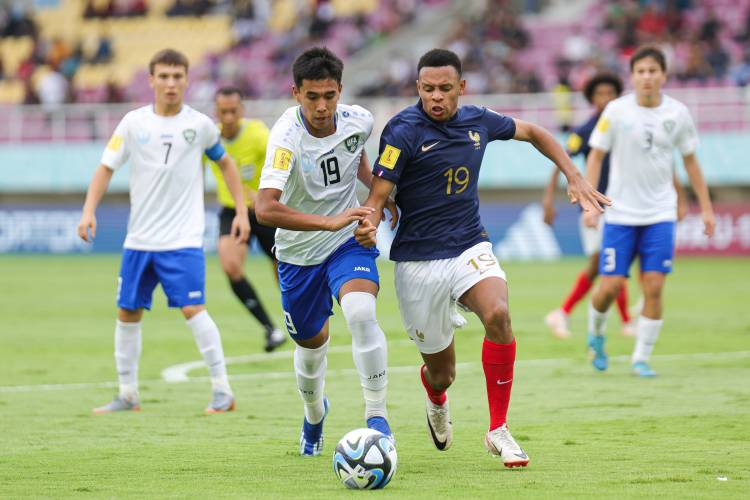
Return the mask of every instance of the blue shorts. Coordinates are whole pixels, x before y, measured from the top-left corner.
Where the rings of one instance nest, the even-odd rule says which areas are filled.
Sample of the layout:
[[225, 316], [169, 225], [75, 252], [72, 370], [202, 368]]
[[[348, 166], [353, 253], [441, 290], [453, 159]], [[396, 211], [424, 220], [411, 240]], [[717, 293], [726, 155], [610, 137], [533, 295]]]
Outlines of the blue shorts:
[[168, 307], [182, 307], [190, 305], [205, 304], [205, 258], [202, 248], [187, 248], [169, 251], [143, 251], [124, 248], [118, 285], [117, 302], [118, 307], [129, 310], [144, 308], [151, 309], [153, 289], [160, 283], [168, 299]]
[[311, 338], [318, 334], [329, 317], [333, 314], [332, 305], [332, 297], [338, 298], [341, 285], [353, 279], [367, 279], [379, 285], [379, 277], [375, 261], [380, 252], [375, 248], [364, 248], [353, 238], [340, 245], [324, 262], [316, 265], [302, 266], [279, 262], [278, 267], [279, 282], [286, 326], [289, 333], [293, 338], [302, 340]]
[[603, 237], [601, 251], [599, 259], [599, 271], [601, 275], [618, 276], [629, 276], [629, 269], [635, 257], [639, 257], [642, 272], [658, 272], [667, 274], [671, 272], [674, 252], [675, 232], [676, 224], [672, 222], [661, 222], [655, 224], [640, 226], [621, 225], [605, 223], [603, 231]]

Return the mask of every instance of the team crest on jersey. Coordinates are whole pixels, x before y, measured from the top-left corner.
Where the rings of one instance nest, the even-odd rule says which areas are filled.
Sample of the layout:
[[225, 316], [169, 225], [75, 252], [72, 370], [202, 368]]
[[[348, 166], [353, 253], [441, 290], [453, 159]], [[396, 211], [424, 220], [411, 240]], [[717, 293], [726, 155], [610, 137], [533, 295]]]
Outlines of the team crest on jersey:
[[139, 130], [136, 134], [136, 140], [138, 143], [143, 145], [147, 144], [150, 140], [150, 134], [148, 131], [144, 130]]
[[478, 132], [470, 131], [468, 133], [469, 138], [474, 142], [474, 146], [476, 150], [481, 148], [481, 136]]
[[185, 129], [187, 130], [183, 130], [182, 134], [185, 139], [189, 144], [193, 143], [197, 135], [197, 132], [193, 129]]
[[344, 144], [346, 148], [350, 153], [354, 153], [356, 151], [357, 147], [359, 144], [359, 136], [357, 135], [352, 135], [344, 141]]
[[666, 120], [662, 123], [664, 128], [667, 133], [671, 133], [674, 129], [677, 123], [673, 120]]

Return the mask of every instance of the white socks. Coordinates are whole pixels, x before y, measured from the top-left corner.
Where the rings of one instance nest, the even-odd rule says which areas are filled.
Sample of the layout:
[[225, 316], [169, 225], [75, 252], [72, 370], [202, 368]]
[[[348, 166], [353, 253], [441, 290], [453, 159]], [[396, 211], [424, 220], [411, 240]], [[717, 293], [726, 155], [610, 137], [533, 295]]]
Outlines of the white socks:
[[608, 315], [608, 311], [600, 312], [596, 310], [591, 302], [589, 302], [588, 315], [588, 333], [598, 336], [604, 336], [606, 332], [606, 323]]
[[231, 395], [232, 393], [228, 380], [221, 340], [218, 328], [206, 310], [204, 310], [194, 316], [186, 322], [192, 331], [197, 345], [209, 370], [213, 390], [223, 392]]
[[296, 345], [294, 356], [294, 364], [299, 392], [303, 400], [305, 416], [309, 423], [316, 424], [322, 420], [325, 414], [324, 403], [324, 388], [327, 363], [326, 355], [328, 348], [329, 340], [317, 349], [309, 349]]
[[634, 350], [632, 356], [632, 363], [643, 361], [648, 361], [651, 355], [663, 323], [662, 319], [656, 320], [640, 316], [638, 320], [637, 329], [637, 338]]
[[376, 297], [370, 293], [362, 292], [349, 292], [341, 299], [340, 304], [352, 336], [352, 352], [354, 361], [359, 373], [365, 401], [365, 419], [377, 416], [387, 418], [386, 403], [387, 369], [387, 345], [385, 336], [376, 319]]
[[119, 397], [135, 403], [138, 399], [138, 364], [141, 352], [142, 341], [141, 338], [141, 322], [127, 323], [116, 320], [115, 339], [115, 356], [119, 385]]

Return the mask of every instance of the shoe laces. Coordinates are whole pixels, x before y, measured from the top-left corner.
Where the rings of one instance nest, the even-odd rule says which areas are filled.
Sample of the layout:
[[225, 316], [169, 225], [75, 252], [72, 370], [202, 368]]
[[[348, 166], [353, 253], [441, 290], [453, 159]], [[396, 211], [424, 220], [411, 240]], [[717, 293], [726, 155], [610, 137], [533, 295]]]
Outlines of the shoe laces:
[[519, 450], [521, 449], [510, 433], [510, 432], [506, 424], [503, 424], [502, 426], [491, 432], [500, 442], [502, 446], [502, 449]]
[[449, 412], [447, 404], [439, 405], [431, 404], [431, 412], [434, 418], [434, 422], [433, 423], [436, 429], [435, 429], [437, 433], [442, 434], [446, 432], [448, 424], [449, 416]]

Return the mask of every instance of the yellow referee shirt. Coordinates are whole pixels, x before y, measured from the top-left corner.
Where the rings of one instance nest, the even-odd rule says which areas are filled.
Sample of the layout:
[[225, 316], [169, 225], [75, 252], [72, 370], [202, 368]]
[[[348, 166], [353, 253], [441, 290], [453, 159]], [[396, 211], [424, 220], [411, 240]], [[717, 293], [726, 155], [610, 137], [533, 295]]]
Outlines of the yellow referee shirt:
[[[252, 208], [253, 200], [247, 195], [250, 191], [257, 192], [263, 165], [265, 161], [266, 147], [269, 135], [269, 128], [260, 120], [242, 118], [240, 131], [234, 139], [230, 140], [220, 137], [226, 151], [233, 159], [238, 167], [243, 185], [243, 190], [247, 206]], [[228, 188], [218, 165], [210, 160], [210, 165], [217, 182], [217, 200], [224, 207], [235, 208], [234, 200]]]

